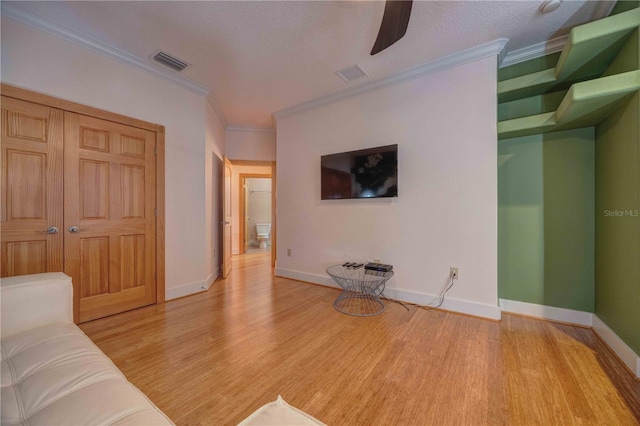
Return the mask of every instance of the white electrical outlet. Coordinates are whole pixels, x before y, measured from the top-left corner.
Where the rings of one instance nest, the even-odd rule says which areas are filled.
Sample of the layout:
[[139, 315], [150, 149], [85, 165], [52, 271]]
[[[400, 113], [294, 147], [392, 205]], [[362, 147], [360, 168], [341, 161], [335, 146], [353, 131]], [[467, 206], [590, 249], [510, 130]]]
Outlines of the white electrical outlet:
[[450, 270], [450, 276], [453, 276], [453, 279], [458, 279], [459, 277], [459, 273], [458, 268], [454, 267], [451, 267]]

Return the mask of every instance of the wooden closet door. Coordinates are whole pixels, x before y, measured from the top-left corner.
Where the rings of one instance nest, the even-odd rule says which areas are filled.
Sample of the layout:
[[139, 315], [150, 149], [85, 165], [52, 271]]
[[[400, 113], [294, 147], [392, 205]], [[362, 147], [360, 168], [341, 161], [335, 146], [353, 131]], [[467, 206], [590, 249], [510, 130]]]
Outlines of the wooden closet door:
[[72, 277], [74, 285], [74, 302], [76, 322], [81, 322], [155, 303], [156, 299], [155, 258], [156, 207], [155, 198], [155, 133], [141, 129], [65, 111], [65, 143], [64, 147], [65, 177], [64, 191], [65, 197], [65, 272]]
[[1, 139], [1, 180], [0, 235], [1, 247], [0, 273], [1, 277], [48, 272], [62, 272], [63, 265], [63, 111], [2, 96]]

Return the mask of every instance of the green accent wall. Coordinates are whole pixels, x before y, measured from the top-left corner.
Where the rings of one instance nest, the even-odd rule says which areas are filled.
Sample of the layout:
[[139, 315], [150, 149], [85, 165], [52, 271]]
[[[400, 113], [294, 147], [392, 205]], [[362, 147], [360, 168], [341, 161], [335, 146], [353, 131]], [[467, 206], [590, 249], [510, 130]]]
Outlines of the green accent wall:
[[[636, 352], [640, 354], [640, 122], [640, 92], [636, 92], [630, 99], [596, 127], [596, 248], [595, 265], [596, 271], [595, 312], [620, 338]], [[613, 74], [640, 67], [640, 38], [637, 30], [607, 72]]]
[[500, 68], [498, 71], [498, 80], [502, 81], [541, 71], [547, 69], [555, 67], [561, 52], [547, 55], [525, 61], [506, 67]]
[[545, 284], [544, 305], [561, 307], [590, 312], [594, 311], [594, 259], [595, 149], [594, 145], [595, 131], [593, 127], [547, 134], [543, 135], [543, 149], [545, 261], [544, 270]]
[[509, 139], [499, 140], [498, 198], [499, 202], [498, 216], [499, 244], [498, 262], [499, 266], [499, 298], [590, 312], [594, 310], [594, 131], [592, 127]]
[[611, 13], [611, 15], [615, 15], [632, 9], [640, 7], [640, 1], [638, 0], [618, 0], [614, 8]]
[[500, 298], [533, 303], [542, 303], [544, 298], [544, 210], [543, 151], [542, 134], [498, 141], [498, 294]]

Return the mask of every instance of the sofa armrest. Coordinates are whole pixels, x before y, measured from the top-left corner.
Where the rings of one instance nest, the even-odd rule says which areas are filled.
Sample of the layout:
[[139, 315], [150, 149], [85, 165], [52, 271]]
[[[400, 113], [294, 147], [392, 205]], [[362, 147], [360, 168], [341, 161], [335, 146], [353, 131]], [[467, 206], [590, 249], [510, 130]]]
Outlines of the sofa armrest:
[[71, 278], [63, 273], [44, 273], [4, 278], [0, 279], [0, 312], [1, 334], [3, 338], [28, 330], [50, 324], [73, 322], [73, 290]]

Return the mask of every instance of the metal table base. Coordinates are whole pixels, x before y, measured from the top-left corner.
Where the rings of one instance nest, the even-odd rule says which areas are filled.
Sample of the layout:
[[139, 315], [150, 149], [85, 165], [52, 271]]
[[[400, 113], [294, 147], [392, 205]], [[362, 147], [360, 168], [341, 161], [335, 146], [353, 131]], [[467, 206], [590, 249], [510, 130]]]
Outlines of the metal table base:
[[335, 301], [333, 305], [336, 310], [345, 314], [356, 316], [372, 316], [377, 315], [383, 312], [385, 307], [379, 296], [383, 293], [385, 282], [393, 276], [393, 272], [379, 273], [365, 273], [364, 268], [354, 269], [337, 265], [327, 268], [327, 274], [339, 284], [343, 290]]

